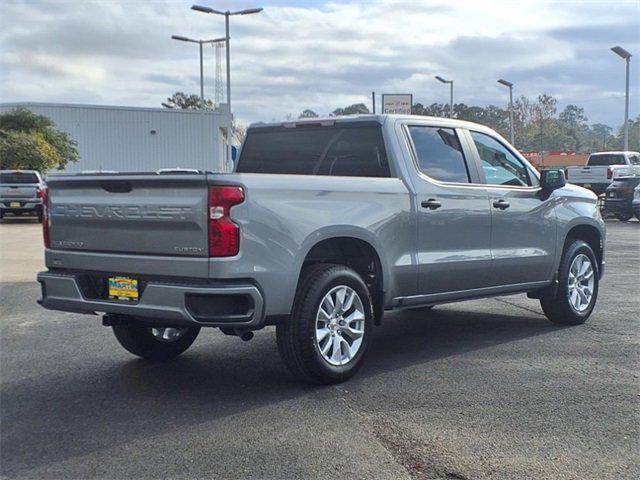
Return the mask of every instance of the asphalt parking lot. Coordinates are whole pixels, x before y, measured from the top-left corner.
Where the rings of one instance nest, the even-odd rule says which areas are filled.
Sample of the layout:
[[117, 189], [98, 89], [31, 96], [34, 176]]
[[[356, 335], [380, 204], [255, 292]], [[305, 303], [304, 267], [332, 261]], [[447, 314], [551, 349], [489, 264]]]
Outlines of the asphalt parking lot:
[[36, 304], [40, 292], [34, 274], [43, 268], [40, 226], [30, 219], [5, 219], [0, 227], [1, 318], [0, 323], [0, 476], [6, 478], [423, 478], [464, 479], [497, 478], [603, 479], [640, 478], [640, 347], [640, 224], [608, 221], [607, 270], [595, 312], [586, 326], [558, 328], [543, 317], [537, 302], [522, 295], [439, 306], [431, 312], [409, 311], [388, 315], [383, 326], [378, 328], [365, 366], [354, 380], [335, 387], [311, 387], [295, 383], [279, 360], [273, 329], [262, 330], [248, 343], [205, 329], [191, 349], [172, 363], [149, 364], [126, 353], [97, 317], [46, 311]]

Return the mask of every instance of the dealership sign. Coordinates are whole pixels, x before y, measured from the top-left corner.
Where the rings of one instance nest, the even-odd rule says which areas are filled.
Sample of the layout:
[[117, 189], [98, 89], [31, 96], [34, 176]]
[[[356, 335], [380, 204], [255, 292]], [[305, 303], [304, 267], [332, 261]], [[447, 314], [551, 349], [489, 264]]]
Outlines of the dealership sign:
[[387, 114], [405, 114], [410, 115], [412, 112], [412, 94], [382, 94], [382, 113]]

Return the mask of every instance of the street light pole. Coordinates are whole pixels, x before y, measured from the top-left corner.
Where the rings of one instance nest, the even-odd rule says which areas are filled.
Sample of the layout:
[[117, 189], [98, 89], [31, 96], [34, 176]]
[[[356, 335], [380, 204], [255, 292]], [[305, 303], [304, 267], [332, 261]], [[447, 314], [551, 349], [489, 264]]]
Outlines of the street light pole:
[[205, 105], [204, 96], [204, 85], [203, 62], [203, 42], [199, 41], [200, 68], [200, 99], [201, 107], [203, 110]]
[[514, 125], [513, 99], [513, 83], [503, 79], [499, 79], [497, 82], [509, 88], [509, 106], [510, 128], [510, 141], [513, 146], [515, 146]]
[[628, 151], [629, 147], [628, 143], [629, 131], [629, 123], [628, 119], [629, 111], [629, 90], [630, 68], [630, 59], [632, 55], [620, 46], [616, 46], [611, 48], [612, 51], [625, 60], [626, 66], [626, 74], [625, 97], [625, 106], [624, 129], [624, 150]]
[[436, 79], [441, 82], [446, 84], [450, 84], [450, 101], [449, 118], [453, 118], [453, 80], [446, 80], [442, 77], [438, 76], [435, 76]]
[[200, 102], [202, 110], [205, 106], [204, 93], [204, 85], [203, 62], [203, 44], [212, 44], [226, 41], [226, 38], [220, 38], [208, 40], [197, 40], [182, 36], [174, 35], [171, 38], [175, 40], [199, 44], [200, 71]]
[[227, 142], [227, 161], [230, 161], [232, 156], [231, 151], [232, 122], [231, 103], [231, 86], [230, 53], [230, 40], [229, 17], [232, 15], [247, 15], [261, 12], [263, 8], [255, 8], [236, 11], [222, 11], [199, 5], [193, 5], [191, 9], [199, 12], [212, 14], [223, 15], [225, 18], [226, 55], [226, 79], [227, 83], [226, 87], [228, 115]]

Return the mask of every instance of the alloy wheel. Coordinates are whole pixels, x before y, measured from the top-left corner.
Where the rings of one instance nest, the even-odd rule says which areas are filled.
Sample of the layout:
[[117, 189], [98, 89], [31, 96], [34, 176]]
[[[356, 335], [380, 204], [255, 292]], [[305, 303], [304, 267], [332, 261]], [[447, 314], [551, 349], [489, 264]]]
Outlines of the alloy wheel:
[[588, 309], [591, 304], [593, 297], [595, 281], [594, 274], [594, 269], [590, 258], [584, 254], [579, 254], [573, 260], [569, 271], [568, 280], [568, 298], [572, 309], [578, 313], [582, 313]]
[[334, 366], [345, 365], [355, 357], [362, 344], [365, 328], [365, 312], [361, 298], [354, 289], [345, 285], [340, 285], [331, 289], [323, 298], [319, 305], [316, 317], [316, 331], [315, 339], [318, 350], [325, 361]]

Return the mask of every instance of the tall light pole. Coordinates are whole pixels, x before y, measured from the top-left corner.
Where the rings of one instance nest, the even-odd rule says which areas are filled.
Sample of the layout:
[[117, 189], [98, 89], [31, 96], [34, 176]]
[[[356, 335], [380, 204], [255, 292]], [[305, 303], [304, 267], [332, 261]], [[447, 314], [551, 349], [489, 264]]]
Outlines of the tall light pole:
[[230, 62], [230, 45], [229, 22], [229, 17], [233, 15], [247, 15], [261, 12], [264, 8], [254, 8], [236, 11], [222, 11], [213, 9], [209, 7], [197, 5], [193, 5], [190, 9], [205, 13], [221, 15], [225, 17], [226, 57], [226, 76], [227, 104], [229, 119], [227, 134], [227, 152], [228, 160], [231, 160], [231, 145], [232, 125], [231, 102], [231, 85]]
[[186, 42], [195, 43], [199, 44], [200, 64], [200, 103], [203, 110], [205, 105], [204, 94], [204, 86], [203, 63], [203, 44], [212, 44], [226, 41], [226, 38], [220, 38], [208, 40], [197, 40], [182, 36], [174, 35], [171, 38], [175, 40]]
[[626, 66], [626, 76], [625, 99], [625, 106], [624, 129], [624, 149], [626, 152], [629, 148], [628, 143], [629, 121], [628, 123], [629, 103], [629, 87], [630, 65], [630, 59], [632, 55], [620, 46], [616, 46], [611, 48], [612, 51], [625, 60]]
[[436, 79], [441, 82], [446, 84], [450, 84], [450, 101], [449, 118], [453, 118], [453, 80], [445, 80], [443, 77], [439, 76], [435, 76]]
[[503, 79], [499, 79], [497, 82], [509, 88], [509, 106], [510, 128], [510, 141], [513, 146], [515, 146], [514, 127], [513, 101], [513, 83]]

